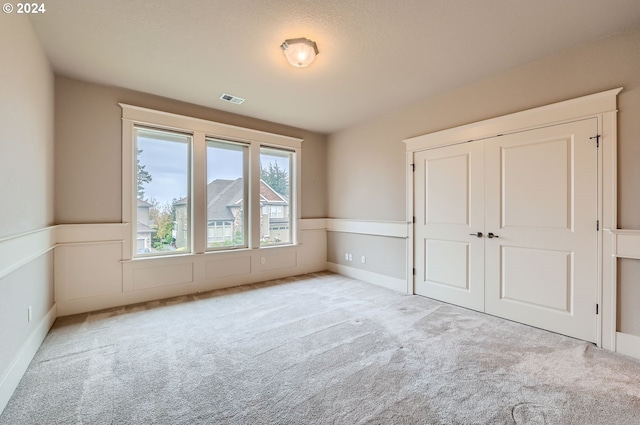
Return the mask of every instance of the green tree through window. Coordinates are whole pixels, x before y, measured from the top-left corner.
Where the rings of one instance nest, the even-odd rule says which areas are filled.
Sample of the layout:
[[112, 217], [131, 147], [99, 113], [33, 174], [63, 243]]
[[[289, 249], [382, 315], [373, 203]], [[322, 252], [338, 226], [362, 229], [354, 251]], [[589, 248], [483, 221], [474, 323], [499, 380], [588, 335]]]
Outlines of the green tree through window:
[[288, 196], [289, 192], [289, 179], [288, 172], [284, 169], [280, 168], [277, 162], [269, 163], [267, 167], [261, 167], [261, 179], [269, 185], [273, 189], [281, 195]]
[[145, 170], [146, 165], [141, 165], [140, 162], [139, 156], [142, 152], [142, 150], [138, 148], [137, 153], [138, 157], [137, 162], [137, 191], [138, 195], [137, 195], [139, 199], [144, 199], [144, 185], [151, 182], [152, 178], [151, 174]]

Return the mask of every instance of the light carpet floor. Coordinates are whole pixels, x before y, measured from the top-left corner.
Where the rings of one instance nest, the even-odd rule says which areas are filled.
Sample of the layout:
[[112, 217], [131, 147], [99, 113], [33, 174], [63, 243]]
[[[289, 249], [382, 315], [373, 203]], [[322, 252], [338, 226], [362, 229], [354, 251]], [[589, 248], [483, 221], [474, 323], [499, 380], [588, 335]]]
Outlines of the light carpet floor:
[[640, 424], [640, 362], [602, 350], [585, 342], [420, 297], [405, 295], [331, 273], [320, 273], [58, 319], [32, 362], [0, 419], [0, 424], [172, 424], [563, 424]]

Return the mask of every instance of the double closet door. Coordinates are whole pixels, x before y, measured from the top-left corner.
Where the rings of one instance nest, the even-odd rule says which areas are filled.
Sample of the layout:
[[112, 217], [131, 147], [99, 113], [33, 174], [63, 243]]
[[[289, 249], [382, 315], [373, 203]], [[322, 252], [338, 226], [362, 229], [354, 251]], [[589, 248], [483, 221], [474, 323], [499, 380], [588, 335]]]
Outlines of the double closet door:
[[415, 262], [415, 293], [461, 306], [592, 342], [596, 342], [598, 250], [597, 212], [597, 138], [598, 131], [596, 118], [579, 121], [423, 151], [414, 153]]

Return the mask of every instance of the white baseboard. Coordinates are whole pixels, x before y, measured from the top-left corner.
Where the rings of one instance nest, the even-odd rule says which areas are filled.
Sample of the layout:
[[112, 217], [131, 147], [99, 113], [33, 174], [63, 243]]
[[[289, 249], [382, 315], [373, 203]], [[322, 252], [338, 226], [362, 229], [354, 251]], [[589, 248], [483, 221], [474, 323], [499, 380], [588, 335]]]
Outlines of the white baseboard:
[[616, 334], [616, 352], [638, 359], [640, 359], [640, 337], [634, 335], [618, 332]]
[[408, 293], [407, 288], [407, 282], [403, 279], [396, 278], [368, 271], [338, 264], [330, 262], [327, 262], [327, 269], [333, 272], [349, 277], [360, 280], [403, 293]]
[[30, 363], [57, 317], [57, 311], [56, 304], [54, 304], [27, 340], [0, 381], [0, 414], [1, 414], [27, 369]]

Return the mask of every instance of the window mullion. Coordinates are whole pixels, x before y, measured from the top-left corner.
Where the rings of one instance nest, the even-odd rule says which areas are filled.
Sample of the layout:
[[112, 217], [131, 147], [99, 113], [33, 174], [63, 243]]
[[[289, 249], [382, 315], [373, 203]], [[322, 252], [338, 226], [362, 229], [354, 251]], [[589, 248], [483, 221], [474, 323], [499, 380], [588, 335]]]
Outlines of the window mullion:
[[293, 164], [291, 168], [291, 180], [295, 186], [295, 190], [292, 191], [292, 198], [289, 207], [289, 215], [291, 218], [291, 227], [292, 231], [291, 233], [293, 238], [292, 242], [298, 244], [300, 240], [300, 236], [299, 221], [302, 217], [301, 212], [301, 199], [302, 181], [301, 177], [302, 173], [301, 162], [301, 151], [298, 147], [295, 151], [295, 155], [293, 160]]
[[260, 225], [261, 219], [260, 196], [260, 144], [256, 142], [252, 142], [250, 146], [249, 163], [249, 179], [250, 183], [249, 188], [249, 210], [248, 217], [250, 217], [249, 223], [250, 235], [250, 248], [255, 249], [260, 247]]
[[[136, 170], [135, 138], [134, 133], [134, 122], [128, 119], [123, 119], [122, 128], [122, 222], [127, 223], [131, 226], [130, 235], [135, 236], [134, 228], [136, 227], [135, 218], [136, 198], [134, 195], [136, 192], [135, 188], [137, 187]], [[132, 242], [123, 244], [123, 260], [132, 260], [135, 249]]]
[[206, 171], [206, 138], [204, 132], [195, 132], [193, 139], [192, 172], [192, 180], [191, 184], [193, 197], [192, 205], [193, 241], [193, 248], [195, 253], [205, 253], [207, 244], [207, 212]]

